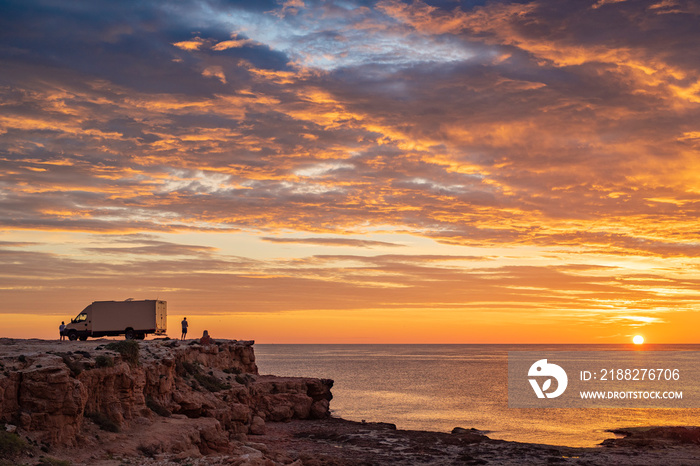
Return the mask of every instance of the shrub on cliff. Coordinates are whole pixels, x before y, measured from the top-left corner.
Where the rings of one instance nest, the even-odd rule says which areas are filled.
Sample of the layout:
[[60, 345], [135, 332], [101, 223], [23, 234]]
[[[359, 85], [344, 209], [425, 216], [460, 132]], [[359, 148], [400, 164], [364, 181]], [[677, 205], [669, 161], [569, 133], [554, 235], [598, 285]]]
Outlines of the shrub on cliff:
[[146, 397], [146, 406], [152, 411], [160, 416], [165, 417], [169, 417], [173, 414], [169, 410], [150, 397]]
[[132, 340], [124, 340], [107, 344], [104, 349], [106, 349], [120, 353], [123, 359], [130, 364], [134, 365], [138, 365], [139, 357], [139, 346], [137, 342]]
[[41, 466], [69, 466], [71, 465], [70, 461], [66, 460], [60, 460], [55, 458], [49, 457], [42, 457], [44, 456], [40, 457], [38, 465]]
[[101, 368], [108, 367], [113, 367], [114, 365], [114, 361], [112, 357], [104, 355], [98, 355], [95, 359], [97, 367]]
[[151, 458], [155, 458], [158, 453], [160, 453], [160, 447], [159, 449], [157, 445], [151, 445], [141, 444], [136, 448], [146, 457]]
[[120, 430], [119, 426], [107, 416], [105, 414], [97, 412], [90, 413], [86, 413], [85, 416], [90, 419], [103, 430], [110, 432], [118, 433]]
[[199, 372], [201, 373], [194, 374], [194, 377], [200, 385], [206, 389], [211, 392], [217, 392], [222, 390], [226, 390], [232, 388], [228, 383], [223, 382], [214, 376], [210, 374], [206, 374]]
[[0, 426], [1, 429], [0, 434], [0, 458], [12, 458], [18, 455], [27, 448], [27, 443], [15, 433], [6, 432], [4, 424]]
[[217, 392], [222, 390], [231, 389], [230, 385], [215, 377], [212, 372], [208, 374], [203, 373], [201, 366], [197, 363], [192, 363], [185, 361], [179, 361], [176, 366], [176, 370], [178, 374], [184, 377], [192, 376], [201, 387], [211, 392]]
[[255, 381], [255, 377], [250, 374], [239, 374], [235, 376], [235, 381], [240, 384], [242, 385], [246, 385], [247, 386], [254, 381]]
[[176, 371], [180, 376], [187, 377], [194, 374], [199, 372], [199, 367], [196, 363], [192, 363], [185, 361], [178, 361], [176, 364]]
[[77, 377], [83, 370], [83, 364], [73, 358], [72, 354], [66, 353], [57, 353], [63, 360], [66, 365], [70, 371], [72, 376]]

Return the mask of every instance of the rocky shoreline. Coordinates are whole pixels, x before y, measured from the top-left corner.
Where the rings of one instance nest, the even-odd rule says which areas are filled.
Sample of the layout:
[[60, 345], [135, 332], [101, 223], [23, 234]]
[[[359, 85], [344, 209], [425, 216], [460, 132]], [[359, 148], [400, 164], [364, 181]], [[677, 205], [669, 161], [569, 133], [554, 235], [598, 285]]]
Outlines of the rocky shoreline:
[[120, 465], [125, 464], [176, 465], [319, 465], [474, 464], [684, 465], [700, 463], [700, 427], [669, 427], [622, 429], [614, 431], [620, 438], [607, 440], [598, 448], [575, 448], [494, 440], [473, 429], [457, 428], [451, 433], [397, 430], [392, 424], [354, 422], [330, 417], [331, 379], [259, 376], [252, 341], [218, 341], [205, 346], [196, 341], [158, 340], [135, 342], [102, 340], [79, 342], [0, 339], [0, 428], [0, 464]]

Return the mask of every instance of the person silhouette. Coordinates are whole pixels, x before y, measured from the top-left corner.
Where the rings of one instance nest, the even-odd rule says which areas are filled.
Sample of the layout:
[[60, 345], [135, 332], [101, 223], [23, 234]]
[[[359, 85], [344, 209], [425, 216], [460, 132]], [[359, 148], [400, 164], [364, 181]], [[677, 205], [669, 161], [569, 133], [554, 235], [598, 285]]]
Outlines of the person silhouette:
[[188, 318], [184, 317], [181, 323], [182, 327], [182, 331], [181, 340], [185, 340], [188, 328], [188, 324], [187, 319]]
[[210, 336], [207, 330], [204, 330], [202, 338], [200, 340], [200, 344], [203, 345], [209, 345], [215, 342], [213, 340]]
[[64, 321], [62, 321], [60, 326], [59, 327], [60, 336], [60, 340], [65, 340], [65, 330], [66, 326]]

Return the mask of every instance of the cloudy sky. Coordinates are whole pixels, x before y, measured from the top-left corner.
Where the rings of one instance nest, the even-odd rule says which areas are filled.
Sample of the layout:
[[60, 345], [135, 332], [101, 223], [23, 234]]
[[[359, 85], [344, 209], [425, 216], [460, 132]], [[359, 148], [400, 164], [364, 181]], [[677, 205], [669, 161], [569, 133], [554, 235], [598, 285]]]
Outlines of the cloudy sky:
[[172, 337], [182, 316], [188, 315], [193, 333], [270, 342], [564, 342], [623, 343], [639, 332], [654, 342], [700, 342], [700, 223], [700, 5], [690, 0], [455, 1], [451, 0], [292, 0], [86, 1], [12, 0], [0, 2], [0, 311], [3, 322], [0, 337], [54, 337], [59, 322], [75, 315], [93, 300], [167, 299]]

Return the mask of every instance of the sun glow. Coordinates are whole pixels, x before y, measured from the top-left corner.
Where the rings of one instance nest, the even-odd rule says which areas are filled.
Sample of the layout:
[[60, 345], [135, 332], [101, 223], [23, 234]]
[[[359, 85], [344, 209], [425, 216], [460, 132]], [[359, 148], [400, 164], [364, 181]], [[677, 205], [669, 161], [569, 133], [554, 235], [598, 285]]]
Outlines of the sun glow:
[[640, 345], [644, 343], [644, 337], [641, 335], [635, 335], [633, 338], [633, 343], [636, 345]]

